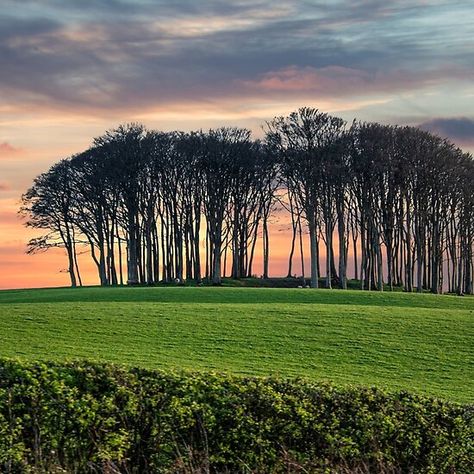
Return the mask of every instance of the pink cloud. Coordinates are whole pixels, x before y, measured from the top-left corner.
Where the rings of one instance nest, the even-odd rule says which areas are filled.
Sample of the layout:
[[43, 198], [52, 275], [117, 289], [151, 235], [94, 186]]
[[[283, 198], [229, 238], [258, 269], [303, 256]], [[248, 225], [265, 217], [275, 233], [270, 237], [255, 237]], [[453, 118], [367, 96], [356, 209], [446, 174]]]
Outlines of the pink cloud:
[[0, 182], [0, 191], [6, 191], [10, 190], [10, 185], [9, 187], [8, 183], [4, 182]]
[[359, 88], [364, 86], [370, 82], [370, 75], [364, 71], [338, 66], [330, 66], [318, 69], [310, 67], [299, 68], [295, 66], [289, 66], [289, 67], [263, 74], [260, 78], [255, 81], [243, 81], [246, 86], [267, 91], [283, 91], [287, 92], [296, 91], [329, 91], [337, 89], [343, 84], [350, 86]]
[[2, 143], [0, 143], [0, 158], [4, 156], [11, 155], [18, 153], [22, 150], [13, 146], [9, 143], [6, 141]]
[[358, 95], [389, 94], [405, 90], [412, 90], [443, 83], [447, 77], [466, 78], [465, 70], [448, 70], [442, 67], [420, 73], [398, 69], [387, 71], [378, 71], [370, 72], [359, 69], [333, 65], [320, 68], [308, 67], [298, 67], [293, 65], [281, 69], [269, 71], [258, 76], [254, 79], [235, 81], [237, 88], [244, 88], [248, 94], [265, 95], [271, 97], [280, 95], [299, 97], [306, 97], [311, 94], [326, 98]]

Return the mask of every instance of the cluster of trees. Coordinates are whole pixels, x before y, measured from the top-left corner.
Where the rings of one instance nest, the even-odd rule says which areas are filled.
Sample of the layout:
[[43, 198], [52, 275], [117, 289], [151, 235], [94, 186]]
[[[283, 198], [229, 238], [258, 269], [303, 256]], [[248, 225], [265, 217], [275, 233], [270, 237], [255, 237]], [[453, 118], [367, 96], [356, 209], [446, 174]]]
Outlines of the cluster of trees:
[[293, 274], [294, 260], [299, 253], [304, 278], [304, 245], [309, 234], [311, 286], [347, 288], [349, 269], [364, 289], [402, 286], [407, 290], [441, 292], [444, 288], [461, 294], [473, 292], [474, 196], [472, 190], [474, 179], [474, 159], [448, 141], [417, 128], [354, 122], [350, 126], [343, 120], [310, 108], [302, 108], [286, 117], [278, 117], [266, 124], [264, 140], [253, 140], [247, 129], [229, 128], [188, 133], [151, 131], [139, 124], [121, 126], [95, 139], [90, 149], [59, 162], [37, 178], [23, 197], [22, 212], [27, 215], [26, 225], [47, 231], [29, 243], [29, 252], [60, 246], [66, 248], [71, 286], [81, 284], [77, 253], [86, 244], [97, 267], [101, 284], [155, 284], [160, 281], [207, 280], [219, 285], [228, 268], [233, 279], [252, 276], [257, 244], [262, 246], [264, 278], [268, 277], [270, 241], [269, 222], [276, 209], [280, 216], [286, 211], [290, 217], [288, 276]]

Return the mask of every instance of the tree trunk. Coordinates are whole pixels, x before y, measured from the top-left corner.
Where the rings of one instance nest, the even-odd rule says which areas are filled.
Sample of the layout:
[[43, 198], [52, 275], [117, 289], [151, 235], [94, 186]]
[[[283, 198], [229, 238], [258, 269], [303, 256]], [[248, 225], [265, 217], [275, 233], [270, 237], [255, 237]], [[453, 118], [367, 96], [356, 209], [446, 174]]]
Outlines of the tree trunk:
[[137, 244], [138, 246], [137, 238], [136, 217], [133, 212], [129, 210], [128, 215], [128, 236], [129, 240], [128, 245], [127, 279], [127, 285], [135, 285], [139, 283], [138, 274], [138, 257]]
[[310, 243], [310, 248], [311, 270], [311, 280], [310, 284], [311, 288], [318, 288], [319, 284], [318, 265], [317, 241], [315, 217], [313, 209], [311, 209], [308, 216], [308, 220]]

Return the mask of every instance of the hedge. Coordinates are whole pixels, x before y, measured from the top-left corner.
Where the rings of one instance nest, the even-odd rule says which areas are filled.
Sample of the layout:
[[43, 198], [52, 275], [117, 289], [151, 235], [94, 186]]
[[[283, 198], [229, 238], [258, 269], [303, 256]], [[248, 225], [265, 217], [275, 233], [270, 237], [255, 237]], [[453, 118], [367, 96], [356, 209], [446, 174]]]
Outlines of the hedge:
[[136, 473], [159, 472], [337, 472], [474, 473], [474, 408], [405, 392], [389, 393], [376, 388], [343, 387], [297, 379], [244, 377], [211, 373], [178, 373], [125, 368], [112, 365], [82, 362], [61, 363], [27, 363], [0, 359], [0, 470], [7, 473], [26, 472], [117, 472]]

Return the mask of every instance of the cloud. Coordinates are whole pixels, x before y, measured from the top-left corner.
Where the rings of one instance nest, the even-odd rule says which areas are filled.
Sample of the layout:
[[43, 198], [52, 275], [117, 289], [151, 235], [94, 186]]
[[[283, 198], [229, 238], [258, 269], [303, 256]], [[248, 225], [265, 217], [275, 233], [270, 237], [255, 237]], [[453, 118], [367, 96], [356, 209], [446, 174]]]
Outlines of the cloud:
[[436, 118], [425, 122], [419, 125], [419, 127], [426, 130], [437, 134], [444, 138], [449, 138], [454, 142], [470, 146], [474, 146], [474, 119], [466, 117], [454, 117], [450, 118]]
[[[361, 95], [394, 94], [406, 90], [414, 90], [445, 81], [449, 77], [455, 77], [456, 71], [447, 71], [443, 68], [438, 70], [424, 71], [420, 74], [401, 70], [374, 73], [360, 69], [332, 65], [321, 68], [306, 67], [302, 68], [293, 65], [276, 71], [269, 71], [252, 80], [240, 81], [239, 85], [244, 87], [248, 93], [258, 93], [268, 95], [278, 94], [303, 96], [308, 94], [322, 98]], [[458, 76], [463, 76], [460, 70]]]
[[[265, 98], [279, 98], [284, 93], [340, 94], [348, 91], [364, 94], [372, 93], [370, 89], [404, 91], [448, 81], [468, 81], [474, 79], [474, 70], [468, 38], [474, 37], [474, 26], [468, 20], [469, 2], [463, 0], [450, 4], [436, 0], [429, 2], [401, 0], [382, 2], [375, 0], [340, 0], [336, 2], [288, 2], [278, 7], [266, 0], [227, 2], [214, 0], [145, 1], [108, 0], [77, 2], [50, 1], [45, 9], [43, 2], [27, 0], [19, 7], [17, 2], [7, 1], [9, 15], [0, 16], [0, 60], [2, 67], [0, 94], [17, 106], [68, 109], [80, 113], [91, 110], [103, 113], [153, 107], [199, 99], [202, 103], [249, 94], [249, 101], [258, 98], [258, 91], [265, 91]], [[257, 94], [251, 95], [252, 84]]]
[[292, 92], [302, 92], [313, 91], [331, 93], [338, 89], [341, 85], [361, 87], [370, 82], [370, 74], [363, 71], [337, 66], [330, 66], [319, 69], [310, 67], [300, 68], [294, 66], [290, 66], [277, 71], [270, 71], [263, 74], [256, 81], [242, 81], [242, 84], [250, 89], [269, 92], [273, 91]]
[[13, 146], [8, 142], [4, 141], [6, 142], [0, 143], [0, 158], [8, 155], [12, 155], [20, 152], [21, 150], [20, 149]]
[[0, 182], [0, 191], [6, 191], [10, 190], [10, 185], [9, 187], [8, 183], [4, 182]]

